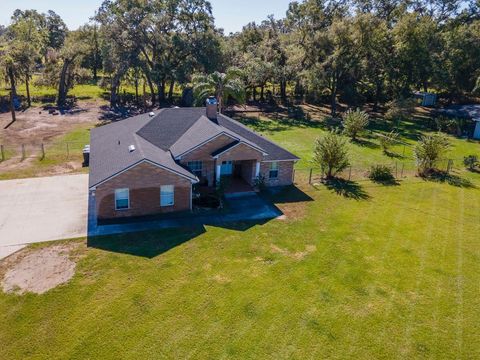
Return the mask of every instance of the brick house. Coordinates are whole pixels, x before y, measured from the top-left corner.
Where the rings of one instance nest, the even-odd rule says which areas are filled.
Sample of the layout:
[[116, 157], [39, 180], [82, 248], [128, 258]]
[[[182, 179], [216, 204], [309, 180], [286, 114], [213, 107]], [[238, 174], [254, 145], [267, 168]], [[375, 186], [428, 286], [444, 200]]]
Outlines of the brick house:
[[156, 113], [144, 114], [91, 130], [89, 189], [95, 200], [96, 214], [99, 219], [106, 219], [146, 215], [191, 210], [195, 187], [214, 188], [223, 176], [230, 178], [236, 185], [240, 184], [239, 191], [251, 191], [256, 178], [263, 177], [267, 186], [283, 186], [292, 184], [294, 164], [299, 158], [236, 121], [218, 112], [215, 99], [209, 98], [206, 108], [165, 108]]

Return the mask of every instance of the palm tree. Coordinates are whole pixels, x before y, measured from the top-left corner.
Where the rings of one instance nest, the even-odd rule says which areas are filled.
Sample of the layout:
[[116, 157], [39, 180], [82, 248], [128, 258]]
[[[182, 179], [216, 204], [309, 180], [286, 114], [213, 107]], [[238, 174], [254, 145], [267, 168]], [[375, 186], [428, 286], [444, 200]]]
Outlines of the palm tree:
[[203, 104], [208, 96], [215, 94], [219, 105], [220, 112], [222, 113], [225, 107], [224, 103], [229, 96], [230, 96], [242, 104], [245, 100], [245, 94], [244, 85], [241, 79], [241, 71], [235, 68], [229, 68], [226, 73], [215, 72], [208, 75], [197, 75], [193, 77], [194, 89], [194, 94], [197, 105]]

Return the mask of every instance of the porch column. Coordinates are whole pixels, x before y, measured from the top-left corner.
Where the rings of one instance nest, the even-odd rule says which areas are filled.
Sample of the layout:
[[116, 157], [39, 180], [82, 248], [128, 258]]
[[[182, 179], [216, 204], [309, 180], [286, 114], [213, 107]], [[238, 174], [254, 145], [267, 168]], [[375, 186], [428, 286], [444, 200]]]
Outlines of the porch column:
[[258, 161], [256, 162], [255, 173], [255, 178], [258, 178], [260, 174], [260, 162]]
[[218, 185], [220, 181], [221, 177], [221, 165], [216, 165], [216, 184]]

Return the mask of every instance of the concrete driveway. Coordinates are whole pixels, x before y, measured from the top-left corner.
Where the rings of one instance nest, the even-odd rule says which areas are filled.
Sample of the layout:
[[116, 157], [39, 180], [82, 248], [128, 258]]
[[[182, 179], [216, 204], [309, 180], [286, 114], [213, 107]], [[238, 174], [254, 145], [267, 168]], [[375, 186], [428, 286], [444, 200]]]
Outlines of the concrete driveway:
[[28, 244], [32, 243], [86, 236], [87, 232], [88, 196], [88, 174], [61, 176], [0, 181], [0, 259]]

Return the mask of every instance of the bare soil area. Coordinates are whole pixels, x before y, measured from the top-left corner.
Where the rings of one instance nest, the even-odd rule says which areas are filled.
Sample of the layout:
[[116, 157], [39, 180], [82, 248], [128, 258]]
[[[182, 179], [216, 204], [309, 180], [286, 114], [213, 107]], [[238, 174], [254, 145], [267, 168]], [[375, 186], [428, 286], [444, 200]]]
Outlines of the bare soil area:
[[69, 281], [75, 273], [76, 261], [71, 255], [72, 251], [78, 246], [78, 243], [70, 244], [55, 245], [39, 249], [25, 249], [5, 259], [0, 267], [0, 274], [3, 274], [2, 287], [4, 292], [9, 293], [23, 294], [27, 292], [42, 294], [56, 287]]
[[11, 121], [11, 115], [9, 112], [5, 113], [0, 113], [0, 141], [4, 144], [12, 145], [27, 144], [40, 144], [53, 138], [64, 134], [81, 124], [89, 124], [96, 125], [102, 117], [104, 112], [101, 107], [102, 103], [97, 101], [81, 102], [71, 110], [63, 112], [57, 112], [57, 115], [50, 114], [44, 107], [32, 107], [24, 111], [16, 112], [17, 120], [6, 129], [5, 128]]

